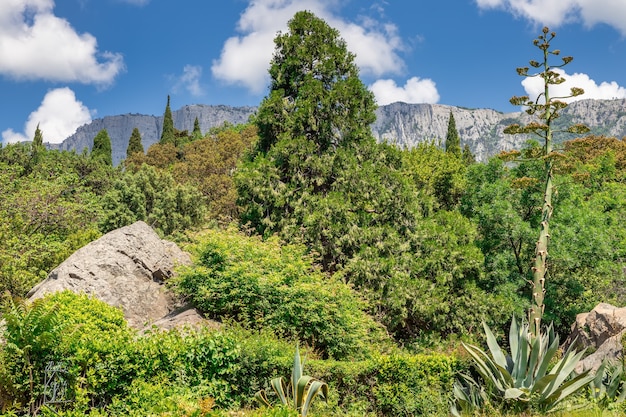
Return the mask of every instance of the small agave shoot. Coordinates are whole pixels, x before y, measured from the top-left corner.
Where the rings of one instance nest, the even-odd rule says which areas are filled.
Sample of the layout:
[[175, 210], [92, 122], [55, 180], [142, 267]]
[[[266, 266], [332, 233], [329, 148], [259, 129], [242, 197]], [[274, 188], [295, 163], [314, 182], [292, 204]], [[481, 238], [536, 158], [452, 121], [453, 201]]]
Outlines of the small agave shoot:
[[[293, 407], [302, 417], [306, 417], [313, 400], [319, 395], [326, 401], [328, 397], [328, 388], [327, 384], [316, 379], [314, 377], [303, 375], [303, 364], [301, 361], [298, 347], [296, 347], [291, 382], [288, 386], [282, 377], [275, 378], [270, 381], [270, 385], [284, 406]], [[255, 394], [255, 399], [265, 406], [272, 407], [264, 389]], [[288, 393], [291, 392], [291, 399]]]
[[[589, 374], [589, 370], [571, 377], [574, 369], [584, 353], [574, 351], [571, 346], [557, 362], [556, 357], [559, 347], [559, 337], [555, 333], [552, 325], [533, 338], [528, 324], [513, 318], [509, 333], [510, 353], [506, 353], [499, 345], [495, 337], [487, 325], [483, 323], [491, 356], [472, 344], [462, 344], [472, 358], [478, 372], [487, 385], [491, 388], [495, 398], [500, 399], [505, 407], [517, 410], [533, 408], [543, 412], [553, 411], [566, 398], [591, 382], [595, 378]], [[479, 390], [479, 385], [469, 375], [463, 375], [465, 386], [457, 381], [454, 388], [456, 401], [451, 410], [453, 415], [460, 415], [458, 408], [462, 411], [472, 411], [488, 401], [487, 396]]]

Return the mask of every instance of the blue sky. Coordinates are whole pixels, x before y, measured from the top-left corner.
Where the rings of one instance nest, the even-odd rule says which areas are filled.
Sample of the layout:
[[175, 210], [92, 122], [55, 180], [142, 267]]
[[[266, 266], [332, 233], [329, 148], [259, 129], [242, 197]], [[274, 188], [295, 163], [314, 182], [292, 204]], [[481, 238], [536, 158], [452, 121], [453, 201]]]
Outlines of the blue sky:
[[535, 94], [537, 85], [518, 76], [514, 69], [533, 59], [540, 60], [539, 50], [531, 44], [545, 24], [558, 33], [553, 46], [575, 60], [565, 68], [567, 83], [586, 89], [583, 98], [626, 98], [626, 1], [618, 0], [219, 0], [3, 0], [0, 9], [0, 132], [5, 143], [31, 139], [39, 122], [46, 142], [60, 142], [81, 125], [99, 117], [129, 113], [162, 115], [169, 93], [173, 110], [187, 104], [258, 105], [267, 92], [267, 70], [273, 50], [275, 32], [286, 29], [287, 22], [297, 10], [310, 10], [338, 29], [356, 58], [363, 82], [374, 92], [379, 105], [395, 101], [448, 104], [472, 108], [490, 108], [505, 112], [518, 110], [507, 102], [512, 95]]

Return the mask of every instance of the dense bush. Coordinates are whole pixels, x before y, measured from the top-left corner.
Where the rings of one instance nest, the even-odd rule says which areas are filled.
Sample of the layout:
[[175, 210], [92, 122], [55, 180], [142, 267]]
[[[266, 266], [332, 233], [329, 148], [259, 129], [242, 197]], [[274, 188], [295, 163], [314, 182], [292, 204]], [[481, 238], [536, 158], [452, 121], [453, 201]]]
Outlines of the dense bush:
[[373, 347], [384, 339], [381, 328], [364, 311], [365, 305], [351, 288], [343, 283], [316, 270], [304, 247], [293, 245], [280, 245], [278, 239], [273, 238], [263, 241], [258, 237], [248, 237], [231, 229], [227, 231], [209, 230], [199, 238], [196, 265], [171, 281], [175, 290], [190, 300], [208, 316], [220, 320], [230, 318], [252, 329], [265, 328], [284, 338], [298, 338], [326, 356], [337, 358], [366, 355]]

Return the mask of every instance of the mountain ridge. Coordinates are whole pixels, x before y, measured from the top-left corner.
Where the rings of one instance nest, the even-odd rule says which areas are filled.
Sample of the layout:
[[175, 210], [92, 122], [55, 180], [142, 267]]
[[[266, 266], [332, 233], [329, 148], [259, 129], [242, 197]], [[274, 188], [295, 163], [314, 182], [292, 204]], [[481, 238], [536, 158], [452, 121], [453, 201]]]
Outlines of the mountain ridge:
[[[502, 130], [511, 123], [527, 123], [532, 118], [523, 111], [506, 113], [490, 109], [473, 109], [441, 104], [412, 104], [397, 102], [377, 108], [376, 113], [377, 119], [372, 125], [372, 132], [377, 141], [387, 141], [401, 147], [413, 147], [424, 141], [443, 141], [446, 135], [450, 111], [454, 116], [462, 147], [467, 144], [478, 161], [483, 161], [503, 150], [519, 149], [530, 137], [522, 135], [505, 135]], [[126, 157], [126, 150], [133, 128], [137, 126], [142, 136], [142, 142], [145, 149], [160, 139], [163, 116], [135, 114], [124, 114], [100, 118], [80, 127], [60, 144], [50, 146], [56, 149], [81, 151], [91, 149], [95, 135], [102, 129], [107, 129], [112, 143], [114, 165]], [[572, 123], [585, 123], [591, 128], [590, 134], [613, 136], [619, 138], [626, 136], [626, 99], [604, 100], [587, 99], [574, 102], [562, 111], [561, 116], [554, 124], [555, 130]], [[192, 132], [196, 116], [203, 133], [226, 122], [233, 124], [246, 123], [258, 108], [251, 106], [236, 106], [195, 104], [184, 106], [172, 113], [175, 128]], [[557, 133], [554, 140], [558, 143], [573, 136]]]

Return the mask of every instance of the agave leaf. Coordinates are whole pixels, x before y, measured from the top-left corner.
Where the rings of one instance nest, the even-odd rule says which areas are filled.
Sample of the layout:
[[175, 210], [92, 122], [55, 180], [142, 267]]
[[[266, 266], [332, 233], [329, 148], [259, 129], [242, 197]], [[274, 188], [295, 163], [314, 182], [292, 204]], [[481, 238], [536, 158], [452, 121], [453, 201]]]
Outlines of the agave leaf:
[[526, 387], [532, 386], [536, 382], [537, 370], [538, 372], [537, 365], [542, 353], [542, 337], [538, 337], [531, 341], [530, 347], [530, 351], [529, 360], [527, 364], [526, 375], [523, 385]]
[[556, 378], [556, 374], [549, 374], [542, 377], [535, 382], [532, 389], [532, 393], [538, 393], [540, 401], [547, 396], [545, 392], [546, 387]]
[[558, 338], [555, 338], [550, 345], [547, 350], [539, 359], [539, 367], [535, 375], [535, 379], [539, 379], [545, 376], [548, 370], [548, 368], [553, 357], [557, 351], [559, 346], [558, 347], [559, 342]]
[[546, 398], [543, 402], [544, 404], [548, 405], [547, 410], [551, 409], [558, 405], [561, 401], [570, 395], [574, 393], [594, 379], [593, 376], [589, 374], [589, 369], [568, 381], [564, 383], [557, 388], [553, 394]]
[[570, 375], [574, 370], [576, 366], [579, 362], [584, 352], [584, 350], [573, 355], [571, 352], [567, 356], [562, 359], [558, 372], [555, 372], [557, 376], [549, 388], [552, 390], [561, 385]]
[[309, 385], [314, 379], [313, 377], [309, 376], [302, 376], [298, 381], [295, 389], [296, 395], [294, 398], [294, 402], [296, 409], [300, 410], [303, 405], [304, 399], [305, 398], [307, 389]]
[[500, 391], [503, 392], [506, 388], [506, 380], [499, 371], [496, 364], [479, 348], [475, 346], [463, 343], [462, 344], [466, 350], [474, 360], [477, 370], [481, 375], [485, 381], [490, 382]]
[[520, 351], [519, 357], [516, 361], [514, 366], [515, 370], [515, 374], [514, 378], [516, 387], [524, 386], [525, 377], [528, 371], [529, 349], [531, 349], [531, 355], [532, 351], [528, 341], [528, 337], [523, 331], [519, 337], [519, 353]]
[[504, 368], [508, 367], [507, 366], [507, 361], [505, 356], [502, 352], [502, 350], [499, 345], [495, 337], [485, 322], [483, 322], [483, 327], [484, 327], [487, 339], [487, 343], [492, 356], [495, 363], [499, 365]]
[[280, 400], [283, 405], [288, 405], [289, 403], [286, 392], [287, 392], [287, 387], [282, 377], [278, 377], [271, 380], [270, 384], [275, 392], [278, 396]]
[[270, 407], [271, 405], [267, 397], [265, 390], [261, 390], [255, 394], [255, 399], [265, 406]]
[[518, 352], [520, 336], [520, 330], [515, 316], [513, 316], [512, 319], [509, 334], [509, 342], [511, 353], [511, 357], [515, 359], [518, 358]]
[[292, 376], [291, 383], [292, 393], [292, 397], [295, 401], [297, 397], [296, 392], [296, 388], [299, 381], [303, 374], [303, 370], [298, 345], [296, 345], [296, 349], [294, 357], [294, 361], [292, 369]]
[[[518, 388], [509, 388], [505, 390], [504, 397], [506, 400], [511, 399], [527, 401], [529, 399], [526, 392]], [[527, 398], [526, 399], [522, 398], [522, 397], [526, 396]]]
[[319, 394], [326, 402], [328, 395], [328, 385], [318, 380], [313, 380], [310, 385], [305, 399], [302, 408], [301, 413], [302, 417], [306, 417], [308, 410], [314, 399]]

